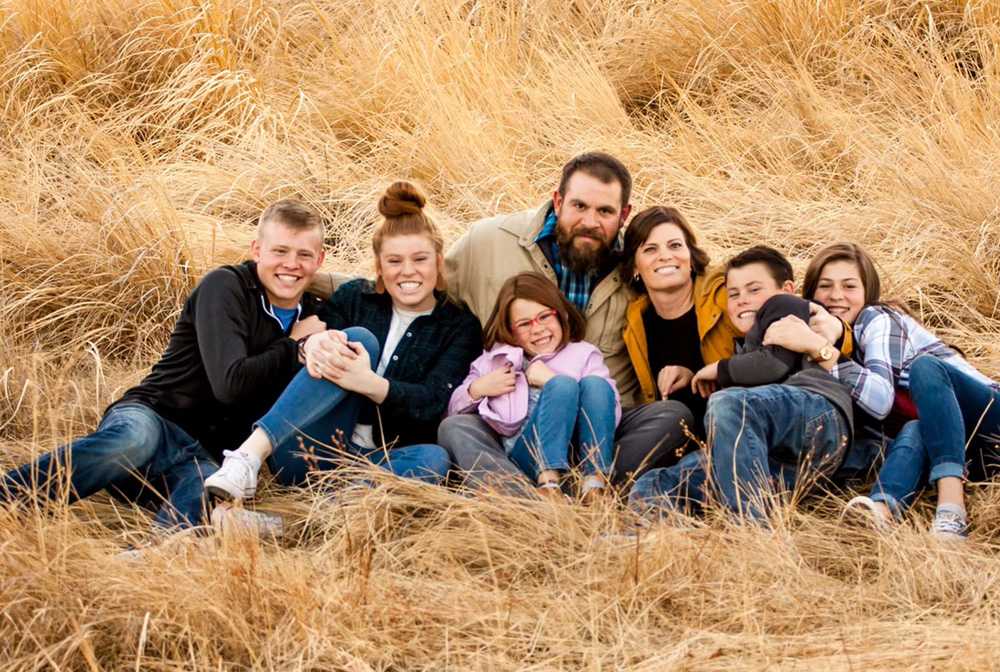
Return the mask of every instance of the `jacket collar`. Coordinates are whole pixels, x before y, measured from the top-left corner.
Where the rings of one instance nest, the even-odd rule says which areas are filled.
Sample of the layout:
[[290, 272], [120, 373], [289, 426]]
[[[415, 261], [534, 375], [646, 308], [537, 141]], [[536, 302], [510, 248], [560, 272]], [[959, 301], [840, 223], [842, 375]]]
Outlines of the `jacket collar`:
[[518, 221], [512, 218], [505, 219], [500, 223], [499, 228], [517, 237], [520, 245], [525, 248], [532, 248], [537, 247], [536, 240], [544, 227], [547, 214], [553, 206], [552, 200], [548, 199], [536, 210], [527, 221], [528, 226], [524, 227], [524, 220]]
[[[370, 301], [374, 302], [385, 308], [392, 309], [392, 299], [388, 292], [384, 291], [380, 293], [375, 290], [375, 283], [366, 280], [361, 290], [363, 297]], [[433, 316], [437, 316], [443, 311], [448, 310], [448, 306], [453, 305], [446, 292], [435, 289], [433, 292], [436, 302], [431, 314]]]

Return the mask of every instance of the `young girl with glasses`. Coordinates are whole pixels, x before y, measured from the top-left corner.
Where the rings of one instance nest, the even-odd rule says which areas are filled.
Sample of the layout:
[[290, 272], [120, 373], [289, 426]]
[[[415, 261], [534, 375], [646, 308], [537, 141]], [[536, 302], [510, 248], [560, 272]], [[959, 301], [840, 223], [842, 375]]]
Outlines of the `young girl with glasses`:
[[574, 463], [579, 466], [584, 476], [579, 492], [584, 501], [596, 500], [605, 490], [614, 454], [614, 433], [622, 412], [618, 392], [598, 347], [582, 340], [585, 321], [554, 284], [538, 272], [525, 272], [509, 278], [499, 290], [497, 302], [484, 329], [485, 352], [472, 363], [469, 375], [451, 397], [448, 414], [477, 413], [500, 435], [508, 457], [537, 485], [540, 495], [561, 498], [561, 481]]

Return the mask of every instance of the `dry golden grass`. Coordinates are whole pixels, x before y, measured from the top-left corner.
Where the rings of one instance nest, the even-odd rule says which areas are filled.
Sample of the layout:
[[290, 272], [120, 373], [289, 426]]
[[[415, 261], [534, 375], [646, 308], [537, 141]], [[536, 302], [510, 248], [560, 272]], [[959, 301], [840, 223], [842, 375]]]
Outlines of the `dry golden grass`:
[[[552, 189], [562, 163], [574, 153], [597, 147], [622, 157], [634, 172], [636, 205], [677, 204], [701, 231], [716, 259], [752, 241], [786, 248], [801, 271], [811, 252], [834, 239], [856, 239], [876, 255], [890, 288], [986, 371], [1000, 375], [1000, 205], [995, 184], [1000, 152], [1000, 6], [995, 2], [852, 0], [568, 0], [497, 1], [0, 0], [0, 461], [7, 467], [93, 427], [106, 404], [141, 375], [161, 350], [183, 298], [207, 268], [240, 258], [252, 234], [251, 220], [265, 203], [284, 196], [301, 196], [330, 219], [330, 268], [366, 272], [375, 196], [392, 177], [421, 180], [451, 239], [476, 217], [538, 205]], [[4, 669], [733, 669], [974, 669], [995, 667], [1000, 650], [1000, 496], [991, 485], [978, 488], [973, 498], [974, 538], [960, 550], [927, 543], [925, 510], [887, 540], [836, 525], [837, 501], [782, 514], [772, 532], [741, 528], [716, 517], [663, 529], [650, 541], [624, 547], [598, 541], [616, 515], [485, 498], [386, 480], [374, 491], [341, 496], [267, 491], [261, 505], [287, 514], [294, 536], [279, 545], [241, 539], [172, 543], [138, 565], [112, 560], [114, 552], [141, 537], [149, 518], [101, 499], [41, 514], [0, 511], [0, 666]]]

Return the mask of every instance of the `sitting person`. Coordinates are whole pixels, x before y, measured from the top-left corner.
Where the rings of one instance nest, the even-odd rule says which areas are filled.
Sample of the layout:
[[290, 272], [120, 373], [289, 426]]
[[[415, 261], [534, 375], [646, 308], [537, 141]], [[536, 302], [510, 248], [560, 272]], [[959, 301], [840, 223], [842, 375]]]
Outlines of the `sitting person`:
[[[865, 251], [853, 243], [837, 243], [820, 250], [807, 267], [802, 296], [822, 304], [830, 312], [853, 325], [856, 347], [853, 358], [837, 364], [835, 375], [848, 386], [858, 408], [858, 437], [855, 442], [858, 468], [870, 465], [885, 439], [891, 439], [870, 496], [859, 496], [848, 502], [848, 509], [864, 512], [879, 529], [903, 515], [928, 482], [939, 484], [939, 505], [930, 534], [945, 539], [963, 538], [968, 530], [960, 480], [965, 477], [966, 441], [972, 436], [970, 450], [976, 477], [986, 477], [985, 461], [996, 457], [994, 438], [1000, 431], [995, 410], [1000, 404], [1000, 388], [914, 319], [900, 303], [886, 303], [881, 296], [881, 283], [875, 264]], [[801, 352], [809, 346], [810, 337], [802, 322], [790, 316], [769, 327], [764, 342]], [[930, 456], [924, 442], [934, 447], [937, 460]]]
[[719, 387], [709, 398], [706, 419], [709, 441], [707, 450], [689, 454], [673, 467], [650, 471], [638, 480], [629, 498], [635, 508], [663, 507], [675, 509], [686, 503], [697, 510], [705, 501], [709, 470], [720, 502], [733, 513], [754, 520], [766, 519], [768, 495], [780, 490], [807, 489], [813, 480], [832, 474], [840, 465], [852, 434], [853, 412], [848, 390], [829, 373], [839, 360], [836, 347], [818, 334], [807, 357], [786, 349], [762, 344], [767, 327], [789, 314], [808, 321], [810, 303], [791, 294], [794, 288], [791, 264], [774, 249], [757, 245], [732, 258], [726, 267], [727, 309], [733, 325], [746, 336], [738, 354], [702, 368], [692, 379], [692, 387], [705, 397]]
[[[543, 494], [561, 495], [560, 480], [574, 463], [581, 466], [584, 477], [580, 491], [584, 501], [592, 500], [604, 491], [614, 455], [614, 431], [622, 413], [616, 387], [597, 347], [583, 340], [584, 318], [549, 280], [539, 273], [523, 272], [508, 279], [500, 289], [497, 302], [485, 328], [485, 352], [473, 362], [468, 376], [452, 395], [448, 414], [477, 413], [495, 433], [509, 459], [532, 480]], [[571, 443], [576, 443], [575, 455]]]
[[314, 315], [318, 302], [304, 292], [323, 259], [323, 227], [320, 218], [300, 201], [284, 200], [267, 207], [260, 216], [256, 236], [250, 248], [253, 261], [212, 270], [188, 296], [163, 355], [146, 378], [107, 409], [96, 431], [6, 474], [0, 484], [0, 501], [42, 499], [73, 501], [106, 489], [117, 498], [157, 509], [153, 528], [160, 531], [197, 526], [204, 521], [203, 481], [214, 472], [223, 452], [240, 444], [256, 418], [272, 404], [298, 370], [296, 340], [322, 330], [322, 324]]
[[[623, 402], [622, 418], [615, 433], [616, 452], [610, 479], [616, 484], [626, 484], [664, 455], [672, 455], [689, 440], [681, 430], [681, 421], [691, 417], [681, 405], [665, 401], [644, 402], [622, 337], [626, 308], [633, 295], [619, 271], [619, 233], [630, 212], [631, 176], [626, 167], [614, 157], [597, 151], [576, 156], [564, 165], [559, 183], [551, 197], [535, 209], [492, 217], [473, 223], [449, 250], [445, 258], [450, 291], [473, 310], [484, 325], [495, 305], [499, 288], [508, 277], [522, 271], [538, 271], [559, 288], [565, 298], [583, 314], [585, 325], [583, 339], [599, 347]], [[476, 414], [457, 414], [442, 421], [437, 439], [452, 455], [454, 465], [469, 485], [518, 477], [521, 472], [506, 456], [492, 429]]]
[[[318, 313], [328, 328], [301, 343], [306, 365], [237, 450], [227, 451], [221, 468], [206, 480], [206, 489], [223, 500], [253, 497], [261, 464], [266, 459], [277, 481], [285, 486], [302, 484], [311, 470], [332, 470], [342, 449], [369, 460], [398, 475], [439, 483], [451, 465], [446, 452], [432, 442], [451, 395], [482, 348], [479, 322], [469, 310], [450, 301], [444, 293], [442, 238], [436, 226], [424, 213], [425, 198], [410, 182], [395, 182], [380, 199], [378, 208], [385, 220], [373, 235], [376, 283], [358, 278], [340, 286]], [[303, 453], [300, 437], [316, 445]]]
[[[702, 437], [706, 400], [692, 390], [690, 383], [694, 376], [704, 365], [732, 355], [734, 339], [740, 335], [726, 313], [725, 279], [721, 269], [709, 269], [709, 256], [698, 244], [694, 231], [680, 212], [673, 207], [655, 206], [636, 214], [625, 231], [622, 274], [640, 296], [628, 305], [623, 337], [645, 404], [664, 399], [684, 406], [692, 417], [688, 430]], [[678, 460], [681, 455], [665, 454], [651, 467], [668, 466]]]

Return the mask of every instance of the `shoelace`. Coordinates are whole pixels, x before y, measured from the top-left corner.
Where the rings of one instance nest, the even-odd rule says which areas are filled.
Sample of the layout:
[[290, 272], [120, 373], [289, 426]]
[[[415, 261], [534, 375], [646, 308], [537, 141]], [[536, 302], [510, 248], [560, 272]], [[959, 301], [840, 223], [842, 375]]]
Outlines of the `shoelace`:
[[960, 536], [965, 536], [967, 532], [967, 523], [965, 519], [958, 514], [950, 512], [938, 512], [935, 516], [932, 527], [935, 532]]

